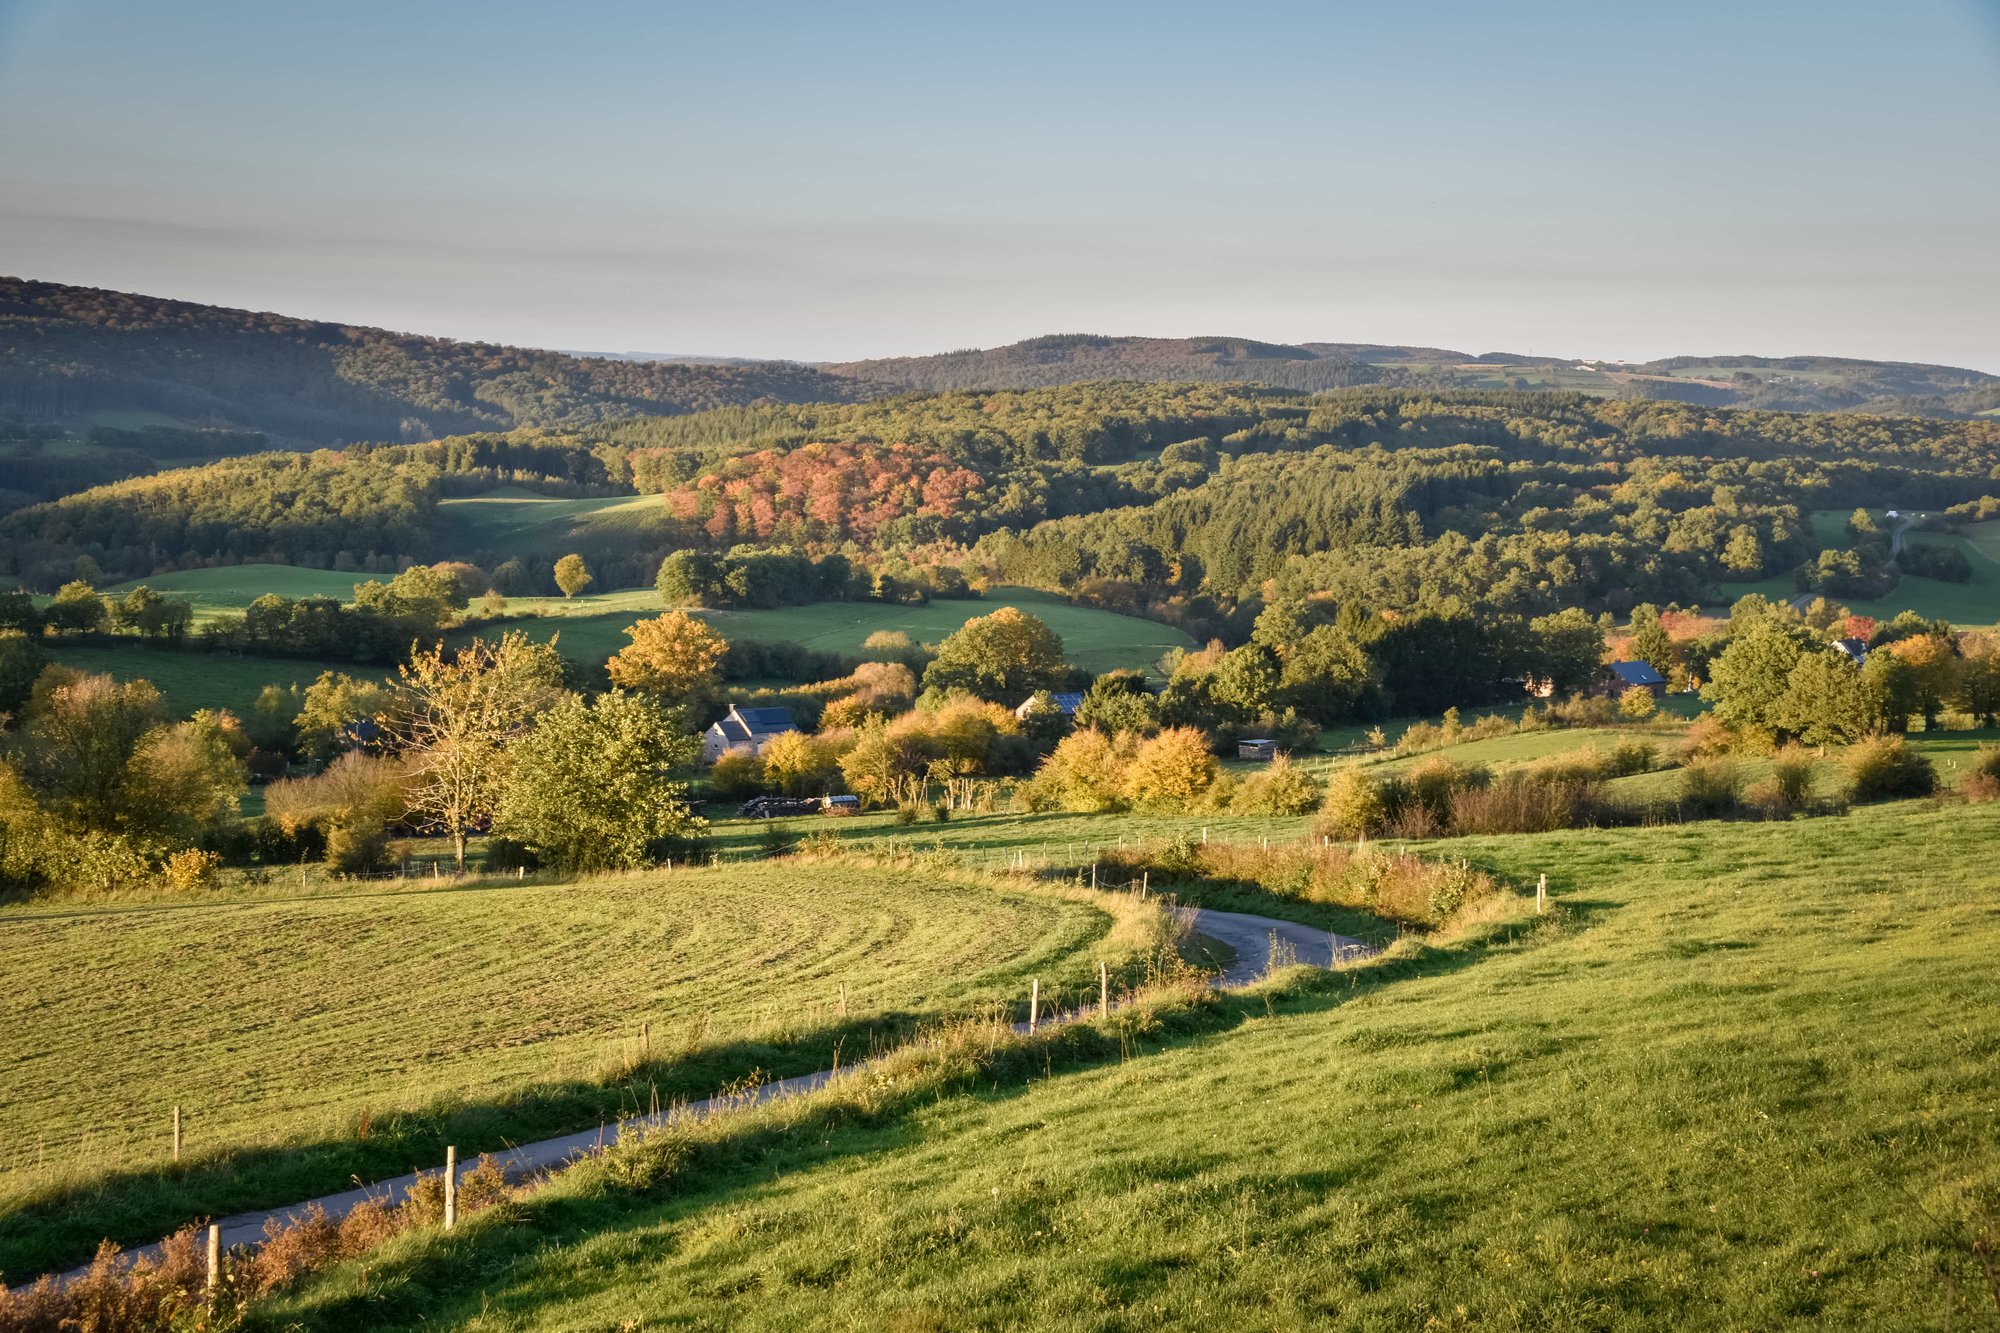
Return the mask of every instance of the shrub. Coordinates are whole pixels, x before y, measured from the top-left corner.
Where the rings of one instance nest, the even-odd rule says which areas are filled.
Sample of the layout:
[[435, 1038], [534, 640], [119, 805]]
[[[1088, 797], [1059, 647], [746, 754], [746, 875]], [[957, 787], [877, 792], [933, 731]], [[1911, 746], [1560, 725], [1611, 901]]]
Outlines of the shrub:
[[325, 845], [327, 864], [337, 873], [343, 875], [364, 875], [382, 870], [388, 865], [388, 839], [386, 829], [376, 824], [339, 824], [327, 829]]
[[764, 786], [762, 763], [758, 756], [747, 748], [736, 748], [727, 751], [717, 758], [709, 773], [709, 785], [715, 795], [726, 800], [742, 799], [761, 792]]
[[1878, 736], [1865, 739], [1850, 748], [1844, 759], [1850, 798], [1857, 803], [1932, 795], [1937, 785], [1936, 773], [1929, 760], [1914, 750], [1899, 736]]
[[1140, 745], [1126, 772], [1126, 791], [1136, 802], [1164, 807], [1189, 806], [1201, 797], [1215, 778], [1217, 767], [1204, 733], [1194, 727], [1169, 727]]
[[1644, 722], [1650, 720], [1658, 711], [1658, 701], [1651, 690], [1643, 686], [1632, 686], [1621, 692], [1618, 703], [1618, 712], [1621, 719], [1630, 722]]
[[504, 836], [493, 836], [487, 843], [482, 866], [488, 872], [532, 871], [540, 868], [540, 860], [532, 848], [517, 839]]
[[2000, 745], [1983, 745], [1975, 754], [1970, 767], [1960, 781], [1959, 790], [1967, 800], [1979, 802], [2000, 799]]
[[1324, 793], [1320, 782], [1314, 775], [1294, 764], [1288, 756], [1279, 756], [1266, 768], [1243, 781], [1233, 796], [1229, 809], [1240, 814], [1293, 816], [1311, 813], [1320, 805]]
[[1626, 776], [1651, 771], [1657, 759], [1657, 747], [1643, 740], [1629, 739], [1618, 742], [1610, 753], [1611, 766], [1616, 776]]
[[1742, 775], [1736, 764], [1727, 758], [1716, 757], [1699, 759], [1684, 766], [1681, 772], [1679, 800], [1684, 810], [1698, 817], [1711, 817], [1730, 813], [1737, 807], [1743, 783]]
[[166, 858], [163, 867], [164, 876], [169, 887], [176, 891], [192, 891], [214, 886], [222, 858], [214, 852], [190, 848], [174, 852]]
[[1811, 754], [1795, 747], [1786, 747], [1773, 756], [1771, 782], [1774, 795], [1787, 808], [1796, 809], [1810, 802], [1814, 768], [1814, 760]]
[[1601, 785], [1593, 777], [1541, 776], [1528, 772], [1516, 772], [1484, 788], [1463, 788], [1452, 795], [1449, 813], [1450, 829], [1455, 834], [1484, 834], [1546, 832], [1595, 825], [1606, 806]]
[[1320, 814], [1312, 829], [1313, 837], [1350, 841], [1374, 834], [1384, 826], [1388, 812], [1381, 789], [1373, 777], [1358, 767], [1348, 766], [1337, 770], [1328, 783]]
[[1735, 732], [1720, 720], [1710, 715], [1702, 715], [1687, 728], [1682, 744], [1683, 762], [1718, 757], [1732, 752], [1741, 742]]
[[1408, 771], [1403, 780], [1407, 805], [1420, 806], [1441, 820], [1447, 818], [1453, 796], [1461, 791], [1485, 786], [1490, 779], [1489, 771], [1482, 765], [1461, 764], [1443, 756], [1433, 756], [1416, 765]]

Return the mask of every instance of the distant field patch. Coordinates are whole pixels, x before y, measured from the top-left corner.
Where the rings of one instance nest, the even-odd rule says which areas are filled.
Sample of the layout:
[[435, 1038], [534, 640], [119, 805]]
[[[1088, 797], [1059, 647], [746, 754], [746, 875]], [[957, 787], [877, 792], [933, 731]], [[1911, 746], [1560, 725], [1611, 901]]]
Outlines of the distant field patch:
[[115, 645], [73, 645], [51, 641], [47, 650], [52, 661], [94, 673], [105, 673], [121, 680], [144, 678], [158, 687], [169, 715], [180, 719], [199, 709], [226, 709], [240, 717], [247, 715], [266, 684], [307, 686], [326, 670], [345, 672], [358, 678], [382, 677], [394, 673], [380, 666], [334, 660], [230, 656], [152, 648], [134, 642]]
[[356, 583], [381, 576], [360, 572], [341, 572], [273, 564], [246, 564], [233, 566], [160, 573], [114, 585], [102, 590], [116, 596], [143, 585], [161, 593], [189, 598], [194, 604], [197, 623], [220, 614], [240, 612], [259, 597], [274, 593], [288, 598], [329, 597], [345, 602], [352, 600]]
[[[920, 642], [938, 642], [972, 618], [1010, 605], [1042, 618], [1062, 637], [1068, 658], [1094, 673], [1119, 668], [1151, 669], [1168, 649], [1196, 647], [1193, 640], [1174, 628], [1137, 618], [1071, 604], [1051, 594], [1020, 588], [998, 588], [979, 599], [934, 601], [922, 607], [866, 602], [821, 603], [764, 610], [701, 610], [696, 613], [731, 641], [788, 642], [836, 654], [856, 655], [870, 633], [899, 629]], [[626, 647], [625, 626], [666, 610], [652, 590], [627, 590], [573, 598], [523, 598], [510, 601], [509, 610], [536, 613], [536, 618], [504, 622], [478, 631], [489, 637], [504, 630], [521, 629], [541, 641], [560, 633], [560, 651], [579, 660], [597, 662]]]
[[668, 537], [672, 521], [659, 495], [592, 498], [547, 497], [521, 488], [504, 488], [481, 495], [441, 501], [437, 513], [443, 549], [501, 557], [519, 555], [526, 558], [576, 550], [586, 555], [606, 548], [657, 545]]

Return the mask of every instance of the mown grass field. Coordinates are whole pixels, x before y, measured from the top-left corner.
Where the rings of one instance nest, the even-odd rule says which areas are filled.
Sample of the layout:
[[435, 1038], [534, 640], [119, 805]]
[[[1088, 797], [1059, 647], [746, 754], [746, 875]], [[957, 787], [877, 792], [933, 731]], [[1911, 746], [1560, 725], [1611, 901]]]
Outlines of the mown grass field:
[[[1031, 974], [1051, 993], [1094, 977], [1095, 959], [1133, 945], [1108, 933], [1122, 905], [983, 883], [943, 870], [792, 862], [664, 872], [567, 884], [499, 884], [451, 890], [381, 884], [308, 898], [287, 895], [288, 877], [267, 890], [92, 907], [30, 902], [0, 909], [8, 940], [8, 985], [0, 995], [0, 1065], [9, 1070], [0, 1131], [0, 1273], [18, 1280], [47, 1263], [84, 1259], [101, 1235], [147, 1240], [199, 1214], [281, 1204], [433, 1162], [447, 1141], [468, 1152], [592, 1125], [639, 1100], [705, 1096], [756, 1068], [785, 1075], [824, 1067], [838, 1041], [853, 1060], [920, 1020], [1025, 997]], [[169, 1170], [171, 1112], [184, 1107], [187, 1159]]]
[[2000, 1195], [2000, 877], [2000, 805], [1946, 808], [1907, 804], [1799, 824], [1720, 824], [1466, 840], [1438, 845], [1524, 883], [1547, 871], [1559, 908], [1404, 949], [1386, 961], [1218, 1006], [1207, 1032], [1142, 1040], [1097, 1068], [1055, 1070], [785, 1132], [754, 1128], [653, 1192], [555, 1187], [547, 1201], [455, 1234], [419, 1233], [315, 1282], [265, 1312], [274, 1326], [514, 1330], [660, 1327], [1131, 1330], [1165, 1328], [1631, 1329], [1820, 1327], [1883, 1330], [1984, 1327], [1996, 1311], [1971, 1247]]

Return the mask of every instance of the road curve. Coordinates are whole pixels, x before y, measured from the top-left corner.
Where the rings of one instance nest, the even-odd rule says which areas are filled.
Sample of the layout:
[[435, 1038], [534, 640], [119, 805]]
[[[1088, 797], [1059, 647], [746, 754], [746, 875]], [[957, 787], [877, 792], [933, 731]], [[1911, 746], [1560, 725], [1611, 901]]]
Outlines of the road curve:
[[[1228, 945], [1236, 956], [1214, 984], [1225, 990], [1248, 985], [1269, 970], [1275, 942], [1281, 966], [1289, 961], [1321, 968], [1374, 953], [1374, 945], [1292, 922], [1254, 915], [1197, 908], [1182, 908], [1195, 933]], [[271, 1210], [244, 1212], [220, 1219], [221, 1244], [226, 1248], [262, 1242], [270, 1221], [284, 1222], [316, 1205], [335, 1221], [366, 1201], [383, 1198], [400, 1203], [419, 1177], [412, 1173]], [[511, 1181], [557, 1168], [617, 1140], [622, 1134], [658, 1126], [670, 1112], [632, 1118], [573, 1134], [547, 1139], [490, 1154]], [[831, 1081], [832, 1071], [822, 1071], [764, 1084], [749, 1100], [753, 1105], [812, 1091]], [[702, 1117], [745, 1104], [744, 1099], [711, 1098], [679, 1108], [679, 1113]], [[86, 1265], [62, 1274], [65, 1282], [89, 1271]], [[157, 1255], [158, 1244], [140, 1248], [135, 1254]], [[1079, 1015], [1044, 1020], [1051, 1023]], [[1014, 1026], [1025, 1032], [1025, 1022]]]

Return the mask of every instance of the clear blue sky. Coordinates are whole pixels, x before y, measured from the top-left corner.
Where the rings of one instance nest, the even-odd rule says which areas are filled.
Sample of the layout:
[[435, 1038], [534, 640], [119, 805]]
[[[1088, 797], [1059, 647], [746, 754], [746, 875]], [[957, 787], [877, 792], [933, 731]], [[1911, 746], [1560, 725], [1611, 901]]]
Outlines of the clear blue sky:
[[838, 358], [989, 345], [1053, 330], [1380, 341], [1637, 358], [1677, 352], [1828, 353], [2000, 367], [2000, 0], [1318, 3], [743, 4], [605, 3], [0, 0], [0, 272], [458, 336], [573, 348]]

